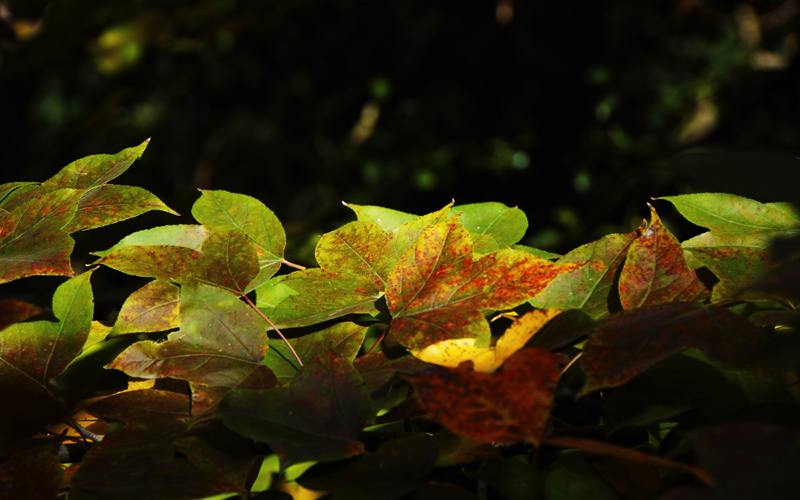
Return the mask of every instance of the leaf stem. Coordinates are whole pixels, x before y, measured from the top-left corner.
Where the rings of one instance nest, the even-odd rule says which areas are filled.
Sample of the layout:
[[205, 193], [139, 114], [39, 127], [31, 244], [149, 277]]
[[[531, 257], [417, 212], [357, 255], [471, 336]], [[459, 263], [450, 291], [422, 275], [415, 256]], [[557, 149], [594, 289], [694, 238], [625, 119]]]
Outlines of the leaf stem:
[[298, 362], [301, 367], [304, 366], [299, 356], [295, 350], [286, 338], [273, 322], [259, 309], [256, 306], [245, 294], [240, 295], [248, 304], [254, 310], [268, 323], [281, 338], [292, 353]]
[[583, 352], [582, 350], [581, 352], [576, 355], [565, 367], [561, 372], [561, 373], [559, 377], [563, 376], [570, 367], [582, 356]]
[[307, 269], [306, 267], [298, 264], [296, 264], [284, 259], [282, 263], [290, 267], [291, 267], [302, 270]]

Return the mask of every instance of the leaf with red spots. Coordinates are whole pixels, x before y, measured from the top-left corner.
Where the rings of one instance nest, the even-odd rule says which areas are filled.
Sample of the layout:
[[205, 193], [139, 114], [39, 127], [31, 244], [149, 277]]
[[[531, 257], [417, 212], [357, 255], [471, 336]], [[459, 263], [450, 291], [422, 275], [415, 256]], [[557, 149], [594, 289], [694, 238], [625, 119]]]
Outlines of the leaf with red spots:
[[[187, 381], [198, 385], [197, 392], [203, 392], [202, 386], [222, 387], [229, 390], [243, 383], [255, 372], [270, 372], [263, 362], [268, 350], [268, 340], [264, 323], [249, 307], [235, 296], [219, 288], [200, 284], [182, 286], [180, 301], [180, 330], [170, 334], [166, 342], [141, 341], [130, 346], [108, 366], [139, 378], [173, 378]], [[208, 398], [204, 408], [214, 403], [213, 398]]]
[[153, 210], [163, 211], [175, 215], [180, 215], [168, 207], [153, 194], [139, 187], [115, 185], [103, 185], [86, 191], [82, 194], [74, 219], [64, 228], [70, 233], [101, 227], [129, 219]]
[[529, 302], [535, 307], [553, 309], [580, 309], [596, 320], [609, 315], [613, 306], [610, 302], [612, 298], [618, 271], [623, 264], [630, 246], [643, 231], [643, 227], [634, 232], [625, 234], [611, 234], [573, 250], [558, 260], [558, 264], [574, 264], [582, 267], [557, 277], [545, 289]]
[[253, 241], [241, 231], [236, 229], [228, 231], [211, 233], [204, 242], [201, 250], [202, 254], [202, 260], [198, 265], [197, 279], [205, 283], [221, 287], [238, 295], [244, 294], [250, 284], [259, 274], [260, 270], [256, 247]]
[[179, 303], [180, 291], [177, 286], [162, 281], [154, 280], [130, 295], [123, 304], [113, 328], [113, 333], [118, 334], [137, 332], [154, 332], [168, 330], [179, 327]]
[[282, 467], [305, 461], [331, 461], [362, 454], [365, 446], [357, 440], [361, 430], [367, 425], [372, 409], [372, 403], [363, 381], [357, 372], [348, 361], [334, 351], [323, 351], [317, 356], [308, 360], [289, 384], [278, 388], [260, 391], [233, 391], [225, 397], [216, 413], [225, 425], [238, 433], [255, 440], [267, 443], [280, 458]]
[[273, 212], [257, 199], [241, 194], [218, 190], [218, 191], [203, 190], [200, 197], [192, 207], [192, 215], [209, 230], [220, 232], [238, 230], [245, 234], [254, 242], [259, 266], [259, 272], [246, 289], [248, 293], [267, 282], [279, 269], [283, 261], [283, 255], [286, 244], [286, 236], [282, 225]]
[[386, 292], [389, 308], [393, 318], [391, 326], [393, 335], [405, 346], [412, 349], [419, 349], [443, 340], [461, 338], [475, 338], [477, 348], [488, 345], [490, 334], [489, 325], [481, 311], [513, 308], [530, 299], [546, 287], [557, 275], [577, 269], [576, 265], [559, 265], [523, 252], [508, 249], [495, 252], [474, 260], [472, 239], [456, 217], [445, 223], [436, 224], [426, 229], [414, 245], [408, 249], [390, 275]]
[[144, 152], [149, 143], [149, 138], [138, 146], [127, 148], [114, 155], [102, 154], [88, 156], [74, 161], [65, 167], [55, 175], [40, 185], [49, 189], [70, 188], [80, 190], [92, 189], [107, 184], [127, 170]]
[[677, 239], [663, 225], [654, 208], [650, 206], [652, 220], [647, 228], [628, 248], [627, 257], [619, 279], [619, 290], [622, 307], [627, 310], [638, 308], [646, 305], [667, 302], [682, 302], [701, 301], [709, 295], [709, 291], [698, 278], [696, 273], [688, 267], [684, 258], [683, 249]]
[[77, 192], [72, 189], [63, 189], [40, 194], [0, 216], [0, 284], [33, 275], [50, 275], [69, 276], [73, 275], [70, 259], [74, 241], [63, 228], [74, 218], [78, 203]]
[[597, 389], [621, 385], [661, 360], [688, 346], [699, 349], [709, 358], [733, 365], [747, 365], [766, 339], [762, 331], [746, 319], [725, 309], [693, 303], [662, 303], [648, 306], [619, 314], [607, 319], [585, 344], [581, 362], [587, 377], [582, 393], [586, 394]]
[[427, 409], [430, 416], [454, 432], [476, 440], [503, 442], [524, 440], [539, 445], [545, 438], [555, 393], [556, 382], [559, 376], [561, 356], [540, 349], [532, 348], [519, 351], [509, 358], [498, 371], [491, 373], [478, 372], [466, 367], [452, 368], [433, 366], [421, 373], [407, 376], [416, 388], [419, 399]]
[[14, 433], [5, 433], [2, 439], [15, 439], [37, 431], [39, 426], [50, 420], [62, 418], [65, 409], [51, 390], [50, 381], [64, 370], [81, 351], [90, 332], [93, 309], [93, 296], [89, 280], [91, 271], [76, 277], [59, 286], [53, 297], [53, 313], [59, 322], [41, 321], [14, 324], [0, 331], [0, 393], [15, 404], [6, 406], [0, 414], [0, 425], [5, 429], [15, 429]]
[[168, 282], [191, 282], [195, 279], [202, 256], [200, 252], [185, 247], [166, 245], [142, 246], [132, 245], [134, 246], [124, 246], [112, 251], [92, 264], [102, 264], [122, 272], [136, 276], [156, 278]]

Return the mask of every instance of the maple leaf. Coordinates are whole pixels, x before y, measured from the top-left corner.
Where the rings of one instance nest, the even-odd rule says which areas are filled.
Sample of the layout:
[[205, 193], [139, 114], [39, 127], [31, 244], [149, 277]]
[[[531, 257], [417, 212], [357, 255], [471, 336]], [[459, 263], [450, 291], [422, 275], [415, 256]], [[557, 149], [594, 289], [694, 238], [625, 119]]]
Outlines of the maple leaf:
[[580, 309], [596, 320], [610, 314], [609, 303], [619, 269], [624, 263], [629, 247], [644, 230], [643, 226], [636, 231], [625, 234], [610, 234], [596, 241], [584, 245], [568, 253], [557, 261], [560, 264], [570, 264], [579, 265], [579, 268], [556, 277], [545, 289], [529, 302], [535, 307], [553, 309]]
[[476, 338], [465, 338], [445, 340], [428, 346], [421, 350], [410, 352], [416, 357], [425, 362], [453, 368], [458, 367], [463, 361], [472, 361], [474, 370], [484, 372], [491, 372], [497, 369], [511, 356], [520, 349], [552, 319], [562, 312], [558, 310], [534, 310], [518, 318], [503, 334], [492, 347], [482, 348], [476, 346]]
[[405, 252], [389, 277], [386, 294], [392, 318], [392, 334], [405, 346], [412, 349], [420, 349], [432, 343], [455, 338], [476, 338], [478, 348], [488, 344], [490, 334], [489, 325], [481, 311], [512, 308], [530, 299], [546, 287], [557, 275], [577, 269], [576, 265], [559, 265], [523, 252], [508, 249], [497, 251], [474, 260], [472, 242], [467, 232], [461, 225], [456, 216], [445, 223], [439, 223], [429, 227], [422, 233], [416, 243]]
[[520, 350], [510, 357], [495, 373], [481, 373], [465, 367], [453, 368], [433, 366], [418, 374], [405, 376], [414, 384], [419, 398], [431, 417], [456, 433], [477, 440], [499, 442], [525, 440], [538, 445], [545, 437], [550, 411], [553, 406], [556, 382], [559, 376], [561, 356], [539, 349], [532, 348]]
[[746, 319], [725, 309], [693, 303], [663, 303], [648, 306], [618, 314], [607, 319], [585, 344], [581, 364], [588, 378], [581, 394], [586, 394], [600, 388], [621, 385], [661, 360], [679, 351], [687, 346], [697, 348], [709, 358], [731, 364], [748, 364], [765, 339], [762, 331]]
[[701, 301], [709, 295], [709, 291], [698, 278], [696, 273], [688, 267], [684, 258], [683, 249], [678, 241], [663, 225], [654, 208], [650, 205], [651, 221], [647, 229], [638, 236], [628, 248], [627, 255], [619, 280], [620, 301], [624, 309], [629, 310], [647, 305], [673, 301], [678, 302]]

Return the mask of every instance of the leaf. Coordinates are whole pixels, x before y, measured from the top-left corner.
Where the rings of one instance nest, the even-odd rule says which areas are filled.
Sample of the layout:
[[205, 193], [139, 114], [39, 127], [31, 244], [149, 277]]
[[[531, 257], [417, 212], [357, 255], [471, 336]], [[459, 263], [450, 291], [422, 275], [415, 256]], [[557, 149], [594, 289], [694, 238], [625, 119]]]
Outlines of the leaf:
[[238, 295], [245, 294], [249, 284], [254, 280], [259, 273], [260, 268], [255, 245], [251, 239], [241, 231], [236, 229], [228, 231], [211, 233], [204, 242], [202, 248], [202, 260], [198, 265], [197, 278], [206, 283], [221, 287]]
[[593, 331], [599, 326], [599, 322], [595, 321], [588, 315], [582, 311], [573, 309], [563, 312], [550, 320], [527, 344], [530, 347], [536, 347], [550, 351], [555, 351], [573, 343], [580, 338], [587, 335]]
[[19, 192], [25, 192], [29, 190], [34, 189], [38, 186], [38, 183], [32, 182], [11, 182], [0, 185], [0, 206], [7, 211], [11, 210], [18, 204], [8, 203], [17, 198]]
[[363, 277], [366, 281], [371, 282], [367, 287], [376, 288], [382, 292], [385, 288], [385, 283], [394, 261], [387, 252], [388, 238], [387, 234], [378, 227], [371, 223], [356, 221], [347, 224], [322, 236], [315, 249], [315, 258], [322, 268], [331, 271], [338, 270], [345, 273]]
[[248, 287], [247, 292], [257, 288], [268, 281], [279, 269], [283, 261], [283, 255], [286, 243], [286, 236], [282, 225], [273, 212], [257, 199], [245, 195], [223, 191], [201, 190], [201, 196], [192, 207], [192, 214], [198, 222], [217, 232], [238, 229], [251, 238], [256, 246], [260, 268], [260, 272]]
[[64, 228], [68, 233], [101, 227], [132, 218], [153, 210], [163, 211], [175, 215], [180, 215], [167, 206], [153, 194], [139, 187], [112, 185], [104, 185], [89, 190], [82, 195], [74, 219]]
[[468, 230], [474, 239], [474, 235], [489, 235], [503, 248], [509, 248], [521, 240], [528, 227], [528, 220], [523, 211], [516, 207], [511, 208], [501, 203], [493, 202], [481, 203], [455, 206], [451, 209], [454, 213], [461, 212], [460, 220], [464, 228]]
[[100, 154], [82, 158], [71, 163], [45, 182], [40, 186], [50, 189], [59, 189], [68, 188], [80, 190], [93, 188], [104, 185], [111, 181], [126, 171], [134, 161], [140, 158], [149, 143], [150, 139], [137, 146], [125, 149], [114, 155]]
[[0, 330], [1, 330], [15, 323], [22, 322], [29, 318], [45, 312], [46, 310], [38, 306], [14, 299], [4, 299], [0, 301]]
[[[290, 339], [289, 342], [301, 359], [310, 359], [320, 355], [324, 351], [330, 350], [338, 354], [346, 360], [352, 363], [355, 359], [366, 335], [367, 327], [360, 326], [354, 323], [344, 322], [298, 338]], [[280, 383], [284, 384], [293, 378], [299, 368], [295, 357], [284, 343], [276, 342], [266, 356], [265, 363], [275, 374]]]
[[796, 234], [800, 229], [800, 215], [787, 204], [765, 204], [736, 195], [720, 193], [701, 193], [695, 194], [663, 197], [657, 198], [671, 202], [686, 219], [695, 224], [710, 229], [713, 233], [730, 235], [755, 237], [765, 240], [781, 234]]
[[645, 305], [667, 302], [682, 302], [701, 301], [709, 295], [709, 291], [698, 278], [696, 273], [687, 266], [680, 243], [663, 225], [654, 208], [650, 205], [651, 215], [651, 222], [646, 230], [629, 245], [626, 258], [619, 281], [620, 300], [623, 308], [627, 310], [639, 308]]
[[[143, 378], [174, 378], [205, 386], [234, 388], [245, 382], [255, 372], [269, 372], [262, 362], [267, 353], [268, 343], [265, 325], [250, 308], [235, 296], [219, 288], [201, 284], [182, 286], [180, 303], [181, 329], [170, 334], [167, 341], [157, 344], [151, 341], [141, 341], [130, 346], [107, 367], [118, 369], [131, 376]], [[204, 408], [211, 406], [214, 402], [211, 396]]]
[[741, 316], [724, 309], [692, 303], [665, 303], [648, 306], [616, 315], [606, 320], [585, 345], [581, 362], [587, 377], [586, 384], [580, 393], [585, 394], [601, 388], [621, 385], [661, 360], [679, 351], [687, 346], [697, 348], [711, 359], [734, 365], [749, 364], [764, 339], [763, 332]]
[[263, 391], [233, 391], [226, 396], [217, 411], [219, 418], [234, 431], [248, 437], [268, 444], [280, 458], [282, 467], [305, 461], [331, 461], [362, 454], [365, 446], [356, 439], [369, 419], [372, 408], [370, 397], [357, 371], [344, 359], [333, 351], [325, 351], [320, 355], [307, 361], [288, 385]]
[[433, 366], [421, 374], [406, 376], [416, 388], [418, 396], [432, 418], [438, 421], [454, 432], [476, 440], [499, 442], [525, 440], [537, 445], [544, 439], [555, 393], [556, 382], [559, 376], [561, 356], [538, 349], [524, 349], [511, 356], [499, 370], [493, 373], [484, 373], [465, 368], [452, 368]]
[[52, 275], [69, 276], [73, 275], [69, 258], [75, 241], [62, 229], [73, 217], [77, 208], [78, 200], [75, 189], [64, 189], [41, 194], [22, 204], [9, 213], [0, 215], [0, 283], [35, 275]]
[[131, 294], [126, 300], [121, 309], [112, 330], [113, 334], [122, 334], [136, 332], [155, 332], [168, 330], [180, 327], [179, 312], [179, 305], [180, 291], [178, 287], [170, 283], [154, 280]]
[[200, 251], [202, 245], [209, 233], [203, 226], [197, 225], [169, 225], [138, 231], [127, 236], [121, 240], [115, 245], [108, 250], [91, 252], [92, 254], [100, 257], [104, 257], [116, 250], [130, 246], [176, 246], [188, 248], [193, 250]]
[[644, 231], [643, 227], [636, 231], [626, 234], [611, 234], [573, 250], [557, 261], [561, 264], [573, 264], [581, 267], [557, 277], [540, 293], [529, 302], [535, 307], [550, 309], [580, 309], [596, 320], [610, 314], [609, 302], [614, 288], [617, 272], [623, 264], [630, 245]]
[[557, 310], [534, 310], [518, 318], [504, 333], [497, 341], [496, 346], [485, 348], [476, 347], [476, 339], [468, 338], [446, 340], [430, 345], [419, 351], [410, 351], [413, 355], [425, 362], [453, 368], [458, 367], [463, 361], [472, 361], [475, 371], [486, 372], [492, 372], [498, 368], [510, 357], [527, 343], [549, 321], [561, 312]]
[[136, 276], [156, 278], [167, 282], [172, 281], [190, 283], [195, 279], [198, 265], [202, 257], [201, 253], [185, 247], [162, 245], [154, 246], [124, 246], [112, 251], [92, 264], [102, 264], [122, 272]]
[[0, 425], [5, 429], [15, 429], [14, 435], [6, 434], [3, 439], [19, 439], [38, 430], [39, 426], [51, 420], [61, 418], [64, 410], [61, 404], [50, 391], [50, 380], [61, 373], [80, 352], [90, 332], [93, 309], [93, 297], [89, 279], [91, 275], [91, 270], [60, 285], [53, 296], [53, 313], [59, 322], [39, 321], [13, 324], [0, 332], [0, 393], [16, 404], [6, 406], [0, 414]]
[[392, 439], [384, 443], [374, 452], [368, 452], [341, 466], [332, 467], [326, 464], [317, 464], [298, 478], [298, 482], [307, 489], [330, 492], [338, 498], [345, 498], [349, 500], [395, 500], [404, 497], [416, 487], [418, 481], [434, 467], [439, 450], [435, 438], [428, 434], [420, 433]]
[[64, 476], [64, 472], [51, 444], [13, 455], [7, 460], [0, 464], [0, 498], [12, 500], [17, 499], [56, 498]]
[[418, 218], [418, 216], [386, 208], [374, 206], [364, 206], [342, 202], [342, 204], [355, 212], [359, 221], [372, 223], [380, 228], [385, 232], [390, 233], [401, 226], [410, 222]]
[[508, 249], [486, 255], [473, 261], [472, 243], [466, 230], [461, 227], [457, 217], [445, 223], [435, 224], [424, 231], [416, 244], [407, 251], [389, 277], [386, 295], [392, 318], [391, 331], [401, 344], [410, 349], [418, 349], [443, 340], [458, 338], [475, 338], [479, 347], [489, 344], [490, 331], [488, 323], [480, 311], [513, 308], [534, 296], [559, 274], [576, 269], [574, 265], [557, 265], [529, 254]]

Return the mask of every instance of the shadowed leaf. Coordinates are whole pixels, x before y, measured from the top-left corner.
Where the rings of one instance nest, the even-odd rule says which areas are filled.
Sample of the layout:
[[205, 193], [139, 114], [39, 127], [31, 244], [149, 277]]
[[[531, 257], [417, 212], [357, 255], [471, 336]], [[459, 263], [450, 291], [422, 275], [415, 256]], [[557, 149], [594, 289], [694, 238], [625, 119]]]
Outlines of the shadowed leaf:
[[35, 449], [15, 454], [0, 464], [0, 498], [12, 500], [35, 499], [56, 498], [64, 476], [63, 470], [54, 449], [53, 445], [49, 444]]
[[11, 325], [25, 320], [46, 310], [38, 306], [14, 299], [5, 299], [0, 301], [0, 330], [1, 330]]
[[450, 368], [433, 366], [421, 374], [406, 376], [416, 387], [418, 396], [432, 418], [440, 422], [454, 432], [476, 440], [499, 442], [525, 440], [537, 445], [544, 439], [555, 393], [556, 382], [559, 376], [561, 356], [538, 349], [523, 349], [510, 357], [499, 370], [493, 373], [481, 373], [468, 368]]
[[647, 229], [629, 246], [619, 282], [620, 301], [624, 309], [629, 310], [652, 304], [675, 301], [680, 302], [701, 301], [709, 295], [709, 291], [699, 280], [696, 273], [688, 267], [685, 261], [683, 249], [678, 241], [663, 225], [654, 208], [650, 206], [652, 220]]

